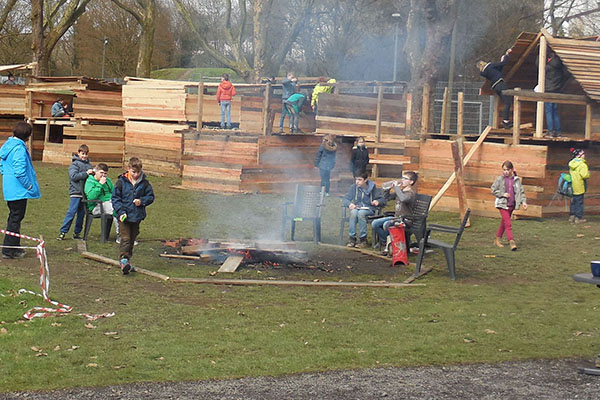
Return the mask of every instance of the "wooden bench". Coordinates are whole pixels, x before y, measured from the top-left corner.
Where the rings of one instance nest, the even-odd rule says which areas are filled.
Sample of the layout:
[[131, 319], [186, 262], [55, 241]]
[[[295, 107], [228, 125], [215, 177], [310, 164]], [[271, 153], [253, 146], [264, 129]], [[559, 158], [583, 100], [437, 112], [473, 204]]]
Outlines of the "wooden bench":
[[379, 165], [394, 165], [401, 166], [405, 164], [409, 164], [411, 162], [410, 157], [402, 155], [390, 154], [374, 154], [369, 156], [369, 163]]

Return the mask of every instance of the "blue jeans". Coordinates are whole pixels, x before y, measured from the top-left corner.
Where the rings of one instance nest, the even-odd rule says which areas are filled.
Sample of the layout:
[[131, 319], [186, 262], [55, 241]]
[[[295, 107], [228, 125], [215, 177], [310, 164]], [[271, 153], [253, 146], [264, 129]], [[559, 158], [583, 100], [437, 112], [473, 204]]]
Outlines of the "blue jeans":
[[561, 132], [560, 122], [560, 118], [558, 112], [558, 103], [545, 103], [545, 112], [547, 127], [549, 131], [555, 131], [559, 133]]
[[231, 128], [231, 101], [221, 101], [220, 103], [221, 117], [221, 128], [225, 128], [225, 116], [227, 119], [227, 128]]
[[331, 171], [327, 169], [320, 168], [321, 186], [325, 187], [325, 191], [328, 195], [330, 192], [330, 175]]
[[395, 217], [391, 216], [393, 217], [384, 217], [376, 219], [372, 222], [372, 224], [373, 232], [379, 236], [379, 241], [385, 243], [388, 235], [389, 235], [389, 231], [386, 229], [384, 229], [384, 224], [389, 221], [395, 218]]
[[366, 239], [367, 235], [367, 222], [366, 217], [370, 216], [375, 214], [372, 210], [362, 210], [354, 209], [350, 210], [349, 223], [349, 237], [356, 237], [356, 225], [358, 222], [359, 228], [360, 239]]
[[280, 130], [283, 130], [285, 117], [287, 113], [287, 110], [285, 106], [285, 100], [288, 100], [286, 99], [282, 99], [282, 108], [280, 120]]
[[74, 230], [74, 234], [78, 234], [82, 232], [83, 226], [84, 217], [86, 213], [84, 204], [81, 197], [71, 197], [70, 200], [69, 207], [64, 219], [63, 224], [60, 229], [60, 232], [66, 234], [69, 230], [75, 216], [77, 213], [77, 216]]
[[580, 194], [582, 195], [573, 195], [570, 206], [570, 215], [574, 215], [575, 217], [580, 219], [583, 218], [584, 212], [584, 194]]

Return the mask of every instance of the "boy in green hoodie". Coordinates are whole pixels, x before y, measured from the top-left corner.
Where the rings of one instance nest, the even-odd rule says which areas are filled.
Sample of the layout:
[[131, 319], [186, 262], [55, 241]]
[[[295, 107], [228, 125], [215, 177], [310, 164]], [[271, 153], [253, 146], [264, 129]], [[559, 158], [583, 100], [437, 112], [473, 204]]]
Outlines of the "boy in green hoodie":
[[573, 158], [568, 164], [572, 180], [573, 196], [571, 201], [569, 222], [577, 224], [587, 222], [583, 217], [584, 213], [584, 196], [587, 186], [586, 180], [591, 176], [589, 170], [583, 149], [575, 148], [571, 148], [571, 151]]

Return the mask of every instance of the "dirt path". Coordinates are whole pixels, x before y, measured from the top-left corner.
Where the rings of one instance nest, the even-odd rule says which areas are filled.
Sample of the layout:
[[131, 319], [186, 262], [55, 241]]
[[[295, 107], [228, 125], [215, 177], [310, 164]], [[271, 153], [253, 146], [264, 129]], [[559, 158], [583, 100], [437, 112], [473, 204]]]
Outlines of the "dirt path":
[[221, 399], [225, 400], [244, 399], [326, 399], [330, 400], [363, 399], [479, 399], [600, 399], [600, 376], [579, 375], [576, 367], [584, 362], [572, 360], [503, 363], [491, 365], [484, 364], [461, 366], [411, 368], [407, 369], [389, 368], [293, 375], [279, 378], [262, 377], [231, 380], [161, 383], [144, 383], [98, 388], [82, 388], [49, 392], [28, 392], [0, 394], [0, 399], [145, 399]]

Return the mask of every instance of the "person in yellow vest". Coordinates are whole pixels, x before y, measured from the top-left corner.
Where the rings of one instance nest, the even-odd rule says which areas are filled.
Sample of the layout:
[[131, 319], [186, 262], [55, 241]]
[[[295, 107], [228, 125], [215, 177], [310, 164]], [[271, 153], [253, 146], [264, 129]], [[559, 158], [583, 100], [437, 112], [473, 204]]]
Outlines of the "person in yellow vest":
[[332, 84], [337, 82], [333, 78], [328, 80], [328, 78], [323, 76], [318, 78], [318, 84], [314, 87], [311, 99], [311, 106], [316, 116], [317, 115], [318, 103], [319, 94], [324, 93], [331, 93], [334, 86], [324, 85], [324, 83]]
[[587, 179], [589, 179], [590, 175], [589, 169], [585, 157], [585, 153], [583, 149], [575, 148], [570, 148], [573, 158], [568, 164], [572, 181], [573, 196], [571, 200], [569, 222], [577, 224], [587, 222], [583, 217], [584, 213], [584, 197], [587, 187]]

